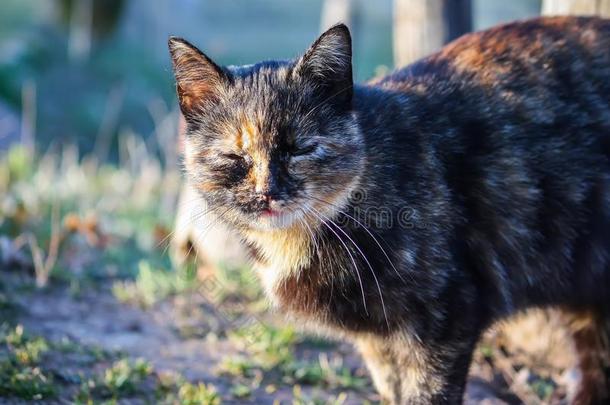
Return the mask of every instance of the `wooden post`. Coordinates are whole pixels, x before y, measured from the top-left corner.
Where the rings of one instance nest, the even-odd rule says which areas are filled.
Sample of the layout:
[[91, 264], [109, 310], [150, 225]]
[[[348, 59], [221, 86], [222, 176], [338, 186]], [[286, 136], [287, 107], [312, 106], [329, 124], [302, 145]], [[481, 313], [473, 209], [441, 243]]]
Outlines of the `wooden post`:
[[93, 0], [84, 0], [71, 3], [70, 27], [70, 31], [68, 43], [68, 53], [70, 61], [82, 61], [88, 59], [91, 50], [92, 34], [93, 12]]
[[542, 15], [597, 15], [606, 17], [610, 16], [610, 0], [543, 0], [542, 5]]
[[466, 33], [472, 31], [472, 9], [471, 0], [445, 0], [444, 5], [445, 13], [444, 18], [448, 26], [447, 32], [446, 43]]
[[446, 43], [472, 29], [471, 0], [394, 0], [394, 58], [396, 66], [403, 66], [431, 53], [439, 49]]
[[352, 0], [325, 0], [322, 7], [320, 23], [320, 32], [323, 32], [335, 24], [342, 22], [351, 27], [352, 11]]
[[37, 90], [36, 82], [30, 79], [25, 81], [22, 88], [22, 110], [21, 133], [21, 142], [28, 153], [28, 157], [33, 158], [35, 151], [35, 138], [36, 132], [37, 110], [36, 96]]

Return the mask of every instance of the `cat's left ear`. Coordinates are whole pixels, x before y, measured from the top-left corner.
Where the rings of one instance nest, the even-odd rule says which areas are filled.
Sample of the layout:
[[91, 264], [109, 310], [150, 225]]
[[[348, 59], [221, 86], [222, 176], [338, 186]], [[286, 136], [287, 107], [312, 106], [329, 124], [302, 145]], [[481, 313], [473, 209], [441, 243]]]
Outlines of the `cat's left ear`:
[[346, 25], [339, 24], [332, 27], [322, 34], [310, 47], [302, 57], [297, 60], [294, 69], [294, 73], [320, 87], [321, 90], [325, 91], [331, 102], [351, 102], [353, 91], [352, 62], [352, 45], [350, 32]]
[[176, 81], [176, 87], [181, 109], [187, 120], [206, 105], [216, 103], [223, 89], [229, 82], [229, 78], [226, 72], [203, 53], [184, 39], [171, 37], [168, 42], [169, 49]]

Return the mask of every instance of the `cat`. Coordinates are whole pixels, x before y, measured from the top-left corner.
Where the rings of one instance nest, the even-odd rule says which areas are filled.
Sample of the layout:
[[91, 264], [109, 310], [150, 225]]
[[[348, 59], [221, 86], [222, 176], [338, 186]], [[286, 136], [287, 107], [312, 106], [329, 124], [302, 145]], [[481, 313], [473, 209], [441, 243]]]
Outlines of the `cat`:
[[[463, 36], [429, 57], [366, 84], [353, 84], [351, 38], [347, 26], [338, 24], [324, 33], [296, 60], [262, 62], [254, 65], [220, 67], [186, 40], [172, 37], [169, 42], [179, 104], [187, 124], [184, 158], [187, 179], [212, 212], [239, 235], [252, 251], [256, 271], [271, 302], [302, 325], [353, 341], [363, 356], [382, 399], [394, 404], [461, 404], [473, 349], [484, 330], [493, 322], [529, 308], [558, 307], [567, 312], [594, 317], [601, 342], [606, 341], [610, 293], [610, 21], [597, 18], [554, 17], [522, 21]], [[604, 375], [577, 396], [575, 402], [584, 403], [608, 399]], [[607, 368], [607, 356], [600, 345], [601, 356], [587, 356]]]

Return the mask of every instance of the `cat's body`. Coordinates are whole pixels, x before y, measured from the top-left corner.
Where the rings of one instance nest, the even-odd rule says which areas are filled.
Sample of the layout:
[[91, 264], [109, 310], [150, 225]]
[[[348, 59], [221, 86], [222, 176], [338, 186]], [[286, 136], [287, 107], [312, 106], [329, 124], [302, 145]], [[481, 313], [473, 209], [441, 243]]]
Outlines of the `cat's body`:
[[[202, 55], [188, 54], [183, 42], [171, 45], [183, 111], [189, 125], [185, 166], [192, 182], [253, 249], [261, 279], [274, 304], [299, 320], [351, 338], [361, 350], [381, 394], [394, 403], [460, 403], [474, 345], [489, 323], [529, 307], [559, 306], [571, 311], [593, 311], [603, 324], [610, 296], [610, 20], [559, 18], [516, 23], [463, 37], [432, 56], [367, 85], [351, 87], [351, 50], [347, 30], [340, 26], [327, 31], [297, 62], [264, 64], [252, 67], [198, 71], [192, 65], [212, 63]], [[286, 136], [302, 146], [283, 146]], [[234, 99], [238, 91], [243, 98], [237, 106]]]

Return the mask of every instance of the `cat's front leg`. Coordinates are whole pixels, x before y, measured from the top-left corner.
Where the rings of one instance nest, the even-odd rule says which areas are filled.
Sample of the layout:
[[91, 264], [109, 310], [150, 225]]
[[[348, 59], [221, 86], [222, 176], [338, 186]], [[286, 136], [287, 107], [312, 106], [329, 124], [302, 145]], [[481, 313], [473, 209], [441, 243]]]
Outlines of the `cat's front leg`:
[[402, 404], [416, 405], [433, 404], [461, 404], [475, 339], [471, 342], [448, 342], [441, 345], [428, 345], [424, 342], [420, 342], [406, 334], [399, 334], [391, 336], [368, 336], [357, 339], [356, 344], [365, 361], [373, 379], [375, 386], [385, 402], [395, 405]]

